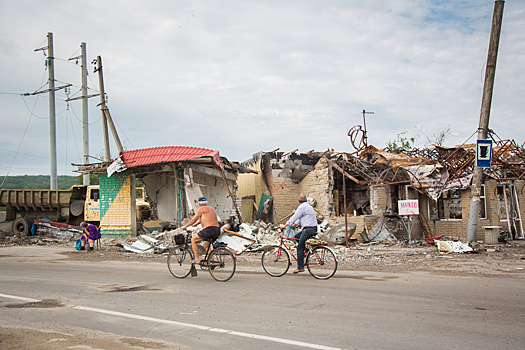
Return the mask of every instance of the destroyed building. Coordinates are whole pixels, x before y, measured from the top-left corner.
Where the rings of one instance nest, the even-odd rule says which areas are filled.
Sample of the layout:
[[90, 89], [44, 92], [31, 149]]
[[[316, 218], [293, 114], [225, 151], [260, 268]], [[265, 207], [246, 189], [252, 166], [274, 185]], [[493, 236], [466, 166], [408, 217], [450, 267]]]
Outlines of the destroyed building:
[[[475, 160], [475, 145], [464, 145], [449, 148], [438, 146], [432, 148], [401, 153], [394, 153], [368, 146], [353, 154], [336, 152], [329, 150], [325, 152], [287, 153], [274, 151], [258, 153], [242, 164], [258, 172], [258, 174], [240, 174], [238, 181], [238, 195], [242, 200], [242, 214], [245, 221], [253, 219], [276, 223], [284, 222], [290, 217], [297, 206], [297, 195], [303, 193], [309, 198], [322, 216], [331, 218], [341, 224], [346, 221], [358, 227], [351, 239], [361, 242], [373, 240], [372, 233], [377, 232], [377, 225], [382, 225], [398, 238], [416, 239], [444, 235], [465, 240], [469, 215], [470, 187]], [[483, 175], [481, 201], [476, 236], [476, 240], [484, 240], [487, 229], [495, 228], [510, 238], [524, 238], [521, 218], [524, 213], [525, 157], [513, 140], [495, 141], [492, 167], [485, 169]], [[408, 216], [399, 214], [398, 202], [406, 200], [417, 200], [420, 214]], [[265, 201], [268, 213], [265, 217], [261, 217]]]
[[207, 197], [210, 205], [215, 209], [220, 219], [226, 220], [232, 216], [238, 216], [235, 200], [236, 182], [240, 167], [220, 156], [218, 151], [201, 148], [180, 146], [167, 146], [125, 151], [121, 151], [117, 160], [110, 164], [104, 163], [80, 167], [82, 172], [99, 173], [100, 193], [100, 231], [104, 237], [120, 238], [137, 235], [137, 225], [135, 191], [136, 178], [143, 183], [151, 211], [150, 219], [157, 219], [169, 225], [179, 227], [184, 219], [193, 216], [198, 207], [197, 199], [202, 196]]

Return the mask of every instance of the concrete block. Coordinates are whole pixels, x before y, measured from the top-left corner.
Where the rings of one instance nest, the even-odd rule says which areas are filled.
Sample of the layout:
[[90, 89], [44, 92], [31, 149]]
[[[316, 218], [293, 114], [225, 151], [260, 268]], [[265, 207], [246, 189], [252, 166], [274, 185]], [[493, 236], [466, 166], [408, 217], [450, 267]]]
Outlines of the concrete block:
[[12, 232], [12, 230], [13, 222], [11, 221], [9, 222], [0, 222], [0, 230], [3, 231], [8, 232]]

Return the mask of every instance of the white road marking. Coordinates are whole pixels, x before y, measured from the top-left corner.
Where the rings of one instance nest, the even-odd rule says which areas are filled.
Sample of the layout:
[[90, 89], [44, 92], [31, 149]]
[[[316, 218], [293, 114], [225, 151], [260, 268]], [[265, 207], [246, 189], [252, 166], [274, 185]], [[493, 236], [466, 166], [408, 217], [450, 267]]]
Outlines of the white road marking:
[[40, 300], [28, 298], [15, 296], [10, 295], [0, 294], [0, 297], [4, 297], [5, 298], [19, 300], [29, 302], [36, 302], [40, 301]]
[[[73, 309], [88, 311], [93, 312], [110, 315], [153, 322], [157, 323], [173, 325], [181, 327], [193, 328], [198, 330], [214, 332], [224, 334], [233, 335], [248, 338], [285, 344], [299, 346], [307, 348], [325, 350], [341, 350], [341, 348], [337, 348], [316, 344], [286, 339], [260, 335], [241, 332], [192, 324], [143, 316], [107, 310], [80, 306], [72, 306]], [[3, 294], [0, 294], [0, 297], [30, 302], [38, 302], [39, 300], [16, 296]]]

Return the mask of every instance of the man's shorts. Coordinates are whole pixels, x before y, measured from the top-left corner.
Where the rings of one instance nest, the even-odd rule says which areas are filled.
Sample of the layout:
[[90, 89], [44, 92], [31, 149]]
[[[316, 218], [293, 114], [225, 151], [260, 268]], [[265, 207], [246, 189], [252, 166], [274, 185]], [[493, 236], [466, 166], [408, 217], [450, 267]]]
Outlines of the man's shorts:
[[220, 235], [220, 228], [216, 226], [210, 226], [205, 228], [198, 233], [198, 236], [202, 239], [206, 241], [209, 241], [216, 238]]

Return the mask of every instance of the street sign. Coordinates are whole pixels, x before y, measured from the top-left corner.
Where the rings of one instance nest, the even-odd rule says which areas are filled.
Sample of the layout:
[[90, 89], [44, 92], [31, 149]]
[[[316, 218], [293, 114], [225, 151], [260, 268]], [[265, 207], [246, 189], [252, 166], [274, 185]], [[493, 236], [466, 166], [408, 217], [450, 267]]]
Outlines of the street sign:
[[476, 166], [479, 168], [487, 168], [491, 167], [492, 153], [492, 140], [479, 140], [478, 138], [477, 142], [476, 153]]

